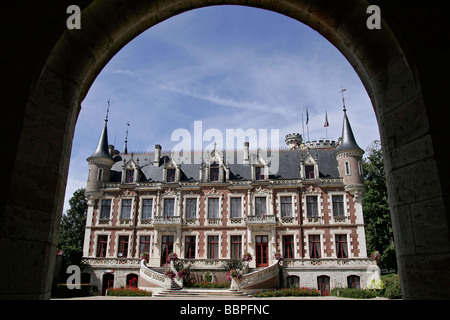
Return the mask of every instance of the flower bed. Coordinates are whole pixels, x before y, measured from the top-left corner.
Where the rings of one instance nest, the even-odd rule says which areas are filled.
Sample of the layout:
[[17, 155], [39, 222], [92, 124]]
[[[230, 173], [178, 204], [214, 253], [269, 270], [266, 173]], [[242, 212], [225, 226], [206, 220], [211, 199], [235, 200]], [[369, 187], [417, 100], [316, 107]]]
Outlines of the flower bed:
[[259, 290], [254, 293], [255, 298], [256, 297], [274, 297], [295, 296], [320, 296], [319, 290], [303, 287], [300, 288], [287, 288], [272, 290], [261, 291]]
[[120, 288], [114, 288], [108, 289], [107, 294], [109, 296], [151, 296], [152, 292], [136, 288], [137, 287], [132, 287], [126, 286], [128, 287]]
[[191, 287], [198, 288], [229, 288], [230, 284], [229, 283], [215, 282], [209, 282], [204, 281], [200, 282], [197, 282], [192, 284]]

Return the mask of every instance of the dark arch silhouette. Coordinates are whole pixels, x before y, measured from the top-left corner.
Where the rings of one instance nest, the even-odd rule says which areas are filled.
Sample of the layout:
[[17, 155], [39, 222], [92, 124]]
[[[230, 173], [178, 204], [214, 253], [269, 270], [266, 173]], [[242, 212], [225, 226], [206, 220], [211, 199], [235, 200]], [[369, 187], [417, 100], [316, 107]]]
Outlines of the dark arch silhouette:
[[5, 15], [0, 30], [4, 44], [2, 60], [4, 68], [4, 113], [2, 118], [3, 142], [3, 180], [1, 186], [0, 254], [5, 258], [0, 265], [0, 274], [9, 274], [0, 287], [0, 296], [6, 298], [49, 298], [59, 224], [62, 208], [73, 136], [80, 105], [94, 80], [105, 65], [121, 48], [146, 29], [179, 13], [209, 5], [229, 4], [246, 5], [281, 13], [306, 24], [321, 34], [340, 50], [352, 65], [362, 81], [371, 99], [379, 125], [384, 155], [399, 270], [404, 298], [450, 298], [450, 292], [449, 171], [445, 147], [449, 137], [449, 128], [444, 119], [450, 119], [450, 108], [446, 107], [450, 93], [447, 77], [449, 72], [448, 49], [443, 49], [450, 34], [440, 7], [428, 5], [424, 2], [396, 1], [377, 1], [382, 15], [381, 29], [370, 30], [366, 26], [368, 5], [375, 1], [355, 0], [334, 1], [282, 0], [277, 1], [257, 0], [113, 0], [81, 1], [81, 30], [66, 29], [66, 8], [73, 3], [64, 0], [45, 4], [36, 2], [26, 5], [11, 2], [5, 6]]

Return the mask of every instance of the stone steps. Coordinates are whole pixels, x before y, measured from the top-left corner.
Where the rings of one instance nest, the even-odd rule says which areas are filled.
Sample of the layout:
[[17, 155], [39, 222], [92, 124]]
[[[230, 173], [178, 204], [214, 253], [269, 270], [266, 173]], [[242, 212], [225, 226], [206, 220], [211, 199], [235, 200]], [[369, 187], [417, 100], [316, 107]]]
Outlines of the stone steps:
[[158, 297], [198, 297], [202, 296], [207, 297], [251, 297], [251, 296], [241, 291], [226, 290], [210, 289], [181, 289], [176, 290], [170, 289], [166, 289], [162, 291], [153, 294], [153, 296]]

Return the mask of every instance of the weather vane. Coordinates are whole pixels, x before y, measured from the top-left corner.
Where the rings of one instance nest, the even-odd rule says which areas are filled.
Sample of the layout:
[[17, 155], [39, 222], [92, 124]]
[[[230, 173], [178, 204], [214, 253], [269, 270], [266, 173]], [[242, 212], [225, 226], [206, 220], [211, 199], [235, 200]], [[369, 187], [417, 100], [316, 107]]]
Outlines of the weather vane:
[[345, 104], [344, 91], [346, 91], [346, 89], [341, 87], [342, 90], [340, 91], [342, 95], [343, 106], [343, 110], [344, 112], [346, 111]]
[[110, 99], [108, 99], [107, 102], [108, 103], [106, 116], [105, 121], [106, 123], [108, 120], [109, 111], [110, 103]]

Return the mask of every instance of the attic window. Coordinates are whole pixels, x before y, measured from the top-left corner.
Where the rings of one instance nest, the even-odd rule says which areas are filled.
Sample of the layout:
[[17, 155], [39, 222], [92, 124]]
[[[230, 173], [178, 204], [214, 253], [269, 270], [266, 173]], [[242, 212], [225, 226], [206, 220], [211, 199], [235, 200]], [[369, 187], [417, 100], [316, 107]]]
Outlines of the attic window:
[[125, 183], [133, 183], [134, 179], [134, 170], [126, 170], [125, 173]]
[[211, 167], [210, 170], [210, 181], [219, 181], [219, 168], [217, 167]]
[[255, 180], [264, 180], [264, 167], [257, 166], [256, 168], [255, 166]]
[[167, 169], [167, 182], [175, 182], [175, 176], [176, 172], [175, 169]]
[[306, 179], [313, 179], [315, 178], [314, 173], [314, 166], [312, 165], [308, 165], [306, 166], [305, 167], [305, 175]]

